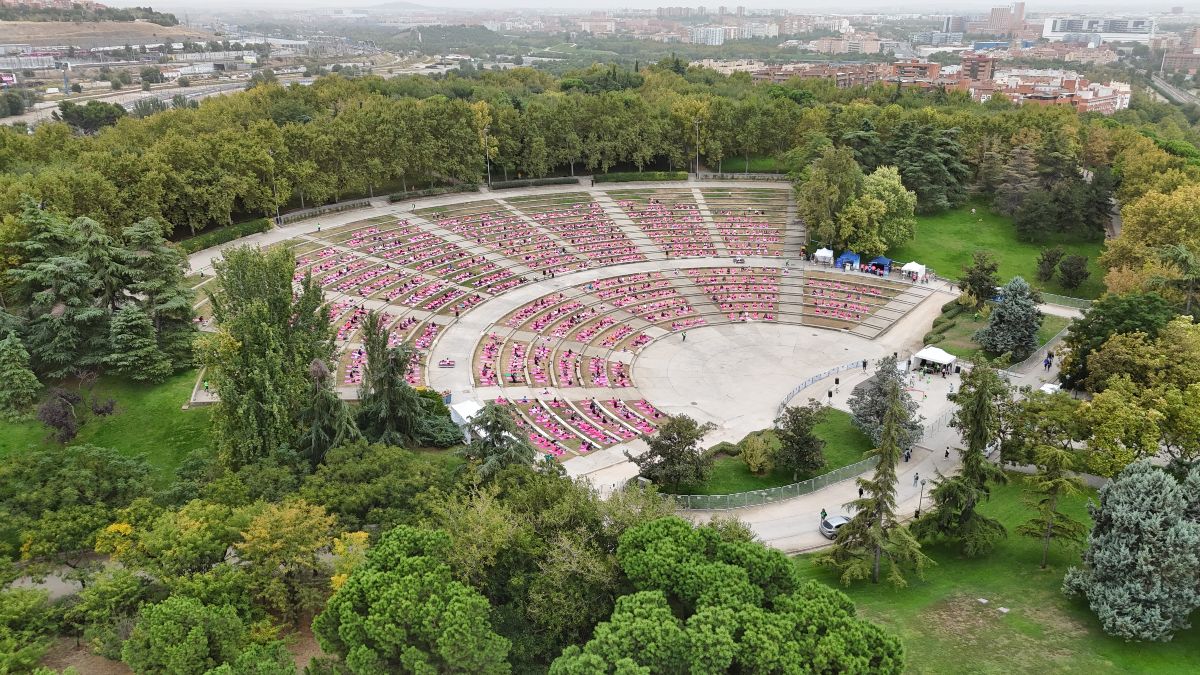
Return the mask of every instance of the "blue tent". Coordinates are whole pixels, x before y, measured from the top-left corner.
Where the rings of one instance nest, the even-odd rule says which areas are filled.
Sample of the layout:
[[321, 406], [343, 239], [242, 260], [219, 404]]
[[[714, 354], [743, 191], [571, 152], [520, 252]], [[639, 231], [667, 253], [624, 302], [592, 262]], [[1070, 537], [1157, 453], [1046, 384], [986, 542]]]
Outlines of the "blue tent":
[[857, 268], [860, 264], [861, 259], [859, 255], [851, 251], [846, 251], [836, 260], [836, 267], [843, 268], [845, 264], [849, 263], [853, 268]]
[[880, 256], [871, 260], [869, 264], [880, 267], [886, 271], [890, 271], [892, 261], [884, 256]]

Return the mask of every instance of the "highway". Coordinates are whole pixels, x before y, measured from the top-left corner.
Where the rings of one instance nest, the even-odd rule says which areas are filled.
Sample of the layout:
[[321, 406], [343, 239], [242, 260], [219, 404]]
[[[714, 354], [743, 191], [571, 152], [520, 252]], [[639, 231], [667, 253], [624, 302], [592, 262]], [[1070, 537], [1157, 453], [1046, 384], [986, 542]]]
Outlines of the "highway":
[[1151, 75], [1155, 86], [1162, 94], [1177, 104], [1198, 103], [1197, 97], [1184, 90], [1181, 90], [1155, 74]]

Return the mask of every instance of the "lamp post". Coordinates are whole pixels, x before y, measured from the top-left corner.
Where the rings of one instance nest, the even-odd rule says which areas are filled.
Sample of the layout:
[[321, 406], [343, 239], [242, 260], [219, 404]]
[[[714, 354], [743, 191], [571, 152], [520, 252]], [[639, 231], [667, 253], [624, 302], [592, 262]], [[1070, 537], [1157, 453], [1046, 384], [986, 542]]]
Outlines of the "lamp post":
[[699, 152], [700, 146], [700, 129], [701, 121], [698, 117], [693, 120], [696, 135], [695, 158], [695, 172], [698, 178], [699, 170], [700, 164], [699, 166], [700, 156]]
[[915, 517], [919, 518], [921, 513], [923, 502], [923, 494], [924, 488], [926, 484], [926, 479], [920, 479], [920, 488], [918, 509], [916, 511]]
[[490, 190], [492, 184], [490, 168], [490, 147], [488, 143], [488, 131], [490, 130], [490, 126], [485, 126], [483, 130], [484, 138], [485, 162], [487, 169], [487, 184]]

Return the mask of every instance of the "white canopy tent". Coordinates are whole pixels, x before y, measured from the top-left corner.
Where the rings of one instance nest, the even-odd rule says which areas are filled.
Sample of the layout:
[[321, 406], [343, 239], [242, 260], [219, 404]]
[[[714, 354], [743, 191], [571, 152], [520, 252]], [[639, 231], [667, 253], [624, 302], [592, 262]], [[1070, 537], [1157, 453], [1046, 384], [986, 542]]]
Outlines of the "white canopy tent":
[[953, 364], [956, 360], [955, 356], [941, 349], [934, 346], [925, 346], [913, 356], [918, 362], [923, 361], [934, 363], [938, 365], [945, 366]]
[[814, 261], [820, 264], [832, 265], [834, 258], [834, 254], [832, 250], [825, 248], [821, 248], [814, 253]]
[[912, 261], [902, 266], [901, 271], [915, 274], [922, 277], [926, 271], [926, 267], [916, 261]]
[[474, 400], [465, 400], [449, 405], [452, 421], [463, 430], [465, 440], [471, 442], [471, 421], [484, 407]]

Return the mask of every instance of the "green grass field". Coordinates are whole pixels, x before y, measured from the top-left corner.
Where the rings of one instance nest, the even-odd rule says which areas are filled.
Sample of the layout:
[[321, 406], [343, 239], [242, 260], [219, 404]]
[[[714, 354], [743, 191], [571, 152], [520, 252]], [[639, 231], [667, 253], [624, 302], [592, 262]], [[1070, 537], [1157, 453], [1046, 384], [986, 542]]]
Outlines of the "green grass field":
[[[174, 376], [161, 385], [139, 384], [116, 378], [102, 378], [94, 389], [101, 399], [110, 397], [116, 400], [116, 411], [108, 417], [95, 417], [89, 412], [79, 434], [72, 444], [88, 443], [111, 448], [129, 456], [144, 455], [153, 466], [160, 482], [166, 481], [183, 458], [192, 450], [210, 448], [209, 413], [205, 407], [182, 411], [181, 406], [189, 400], [196, 376], [195, 370]], [[32, 419], [21, 422], [0, 424], [0, 456], [38, 447], [59, 447], [56, 442], [48, 438], [47, 427]]]
[[[750, 473], [742, 457], [720, 456], [716, 460], [709, 480], [700, 485], [681, 487], [679, 494], [730, 494], [786, 485], [796, 482], [791, 473], [776, 470], [761, 476]], [[870, 439], [853, 425], [849, 414], [832, 408], [828, 413], [826, 420], [816, 427], [816, 434], [826, 442], [825, 450], [826, 466], [815, 474], [823, 474], [862, 460], [872, 445]], [[778, 447], [778, 440], [770, 429], [755, 433], [762, 434], [768, 444], [774, 447]], [[801, 474], [798, 480], [806, 480], [814, 475]]]
[[[974, 341], [973, 337], [977, 331], [987, 326], [987, 320], [981, 319], [977, 320], [970, 314], [964, 312], [954, 319], [952, 326], [943, 331], [943, 339], [935, 345], [960, 358], [968, 358], [983, 353], [978, 344]], [[1046, 315], [1038, 333], [1038, 346], [1043, 346], [1070, 323], [1070, 319], [1054, 315]]]
[[[1003, 522], [1011, 533], [989, 556], [966, 560], [944, 546], [931, 545], [925, 548], [938, 565], [927, 569], [925, 580], [911, 578], [907, 589], [861, 582], [844, 588], [829, 570], [813, 566], [811, 555], [796, 559], [805, 575], [844, 590], [857, 604], [861, 614], [892, 629], [905, 642], [909, 672], [914, 673], [1157, 673], [1195, 673], [1200, 662], [1200, 626], [1176, 635], [1171, 643], [1130, 643], [1106, 636], [1084, 601], [1066, 598], [1059, 590], [1066, 568], [1079, 562], [1079, 550], [1051, 549], [1049, 569], [1039, 569], [1041, 547], [1038, 541], [1016, 535], [1012, 530], [1032, 514], [1022, 500], [1027, 478], [1011, 473], [1011, 482], [997, 489], [981, 510]], [[1094, 492], [1069, 500], [1066, 511], [1088, 521], [1085, 504]], [[1011, 610], [1006, 614], [999, 613], [999, 606]], [[978, 598], [988, 599], [988, 605], [979, 604]], [[1193, 616], [1193, 624], [1200, 623], [1200, 616]]]
[[[732, 156], [724, 159], [720, 164], [721, 173], [739, 173], [743, 172], [756, 173], [786, 173], [786, 169], [783, 163], [775, 157], [765, 156], [751, 156], [748, 163], [744, 156]], [[707, 167], [712, 170], [717, 167]]]
[[[999, 264], [999, 272], [1002, 283], [1018, 275], [1037, 288], [1050, 293], [1074, 297], [1096, 298], [1104, 291], [1103, 274], [1096, 264], [1096, 259], [1102, 250], [1102, 242], [1081, 242], [1075, 239], [1053, 239], [1040, 243], [1020, 242], [1010, 219], [993, 213], [982, 203], [972, 203], [945, 213], [918, 218], [915, 239], [889, 252], [889, 257], [901, 263], [916, 260], [945, 277], [958, 278], [964, 265], [970, 264], [973, 251], [982, 250], [990, 252]], [[1035, 275], [1037, 260], [1041, 250], [1060, 244], [1066, 253], [1083, 255], [1088, 258], [1091, 275], [1078, 289], [1067, 290], [1055, 279], [1050, 282], [1038, 282]], [[977, 214], [971, 214], [971, 208], [977, 208]]]

